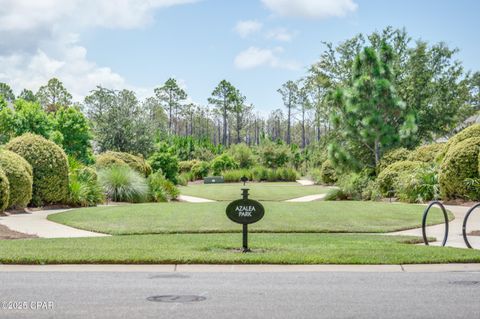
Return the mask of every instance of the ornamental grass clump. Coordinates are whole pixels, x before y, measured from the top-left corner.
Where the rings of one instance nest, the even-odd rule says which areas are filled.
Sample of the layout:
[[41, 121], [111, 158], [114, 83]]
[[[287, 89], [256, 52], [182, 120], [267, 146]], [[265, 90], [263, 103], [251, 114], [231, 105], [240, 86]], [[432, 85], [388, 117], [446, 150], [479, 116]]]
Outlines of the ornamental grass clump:
[[148, 200], [149, 189], [145, 178], [141, 174], [127, 166], [121, 165], [113, 165], [99, 171], [98, 175], [99, 181], [107, 198], [116, 202], [130, 202], [134, 203], [145, 202]]

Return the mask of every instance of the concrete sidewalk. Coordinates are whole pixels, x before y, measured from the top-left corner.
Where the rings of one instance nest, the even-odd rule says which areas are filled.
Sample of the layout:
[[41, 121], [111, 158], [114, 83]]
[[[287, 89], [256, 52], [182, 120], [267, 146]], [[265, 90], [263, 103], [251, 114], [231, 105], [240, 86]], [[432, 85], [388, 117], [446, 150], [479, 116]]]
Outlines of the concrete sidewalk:
[[[449, 205], [445, 205], [445, 208], [453, 213], [455, 217], [455, 219], [449, 222], [449, 232], [446, 246], [450, 247], [467, 248], [463, 238], [462, 231], [463, 221], [466, 214], [470, 207]], [[436, 242], [428, 243], [433, 246], [440, 246], [445, 234], [445, 224], [441, 224], [427, 227], [426, 232], [427, 236], [436, 238]], [[470, 216], [468, 223], [467, 233], [475, 229], [480, 229], [480, 210]], [[387, 233], [389, 235], [408, 235], [422, 237], [422, 228], [416, 228], [416, 229]], [[469, 236], [468, 238], [472, 247], [479, 249], [480, 247], [480, 236]]]
[[47, 216], [51, 214], [68, 211], [68, 209], [57, 209], [53, 210], [48, 210], [36, 211], [24, 214], [17, 214], [6, 216], [0, 216], [0, 223], [12, 230], [19, 232], [38, 236], [44, 238], [65, 238], [88, 237], [93, 237], [108, 236], [110, 235], [87, 231], [63, 225], [47, 220]]
[[183, 195], [179, 195], [177, 198], [177, 200], [182, 202], [197, 203], [205, 203], [216, 202], [213, 200], [197, 197], [184, 195]]
[[286, 202], [309, 202], [318, 200], [322, 200], [326, 195], [327, 194], [316, 194], [314, 195], [309, 195], [297, 198], [290, 199], [285, 201]]
[[422, 264], [400, 265], [281, 265], [259, 264], [230, 265], [216, 264], [168, 264], [150, 265], [142, 264], [138, 265], [120, 264], [87, 264], [43, 265], [0, 265], [0, 272], [104, 272], [197, 272], [217, 273], [228, 272], [232, 273], [263, 272], [367, 272], [480, 272], [480, 263], [478, 264]]

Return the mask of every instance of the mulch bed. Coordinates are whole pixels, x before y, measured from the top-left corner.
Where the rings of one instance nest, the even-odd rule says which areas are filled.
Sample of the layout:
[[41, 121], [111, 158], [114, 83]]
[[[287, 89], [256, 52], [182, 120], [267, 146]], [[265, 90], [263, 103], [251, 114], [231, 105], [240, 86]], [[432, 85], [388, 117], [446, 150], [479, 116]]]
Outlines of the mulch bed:
[[0, 225], [0, 240], [16, 239], [31, 238], [35, 238], [38, 236], [34, 235], [31, 235], [18, 232], [14, 231], [3, 225]]

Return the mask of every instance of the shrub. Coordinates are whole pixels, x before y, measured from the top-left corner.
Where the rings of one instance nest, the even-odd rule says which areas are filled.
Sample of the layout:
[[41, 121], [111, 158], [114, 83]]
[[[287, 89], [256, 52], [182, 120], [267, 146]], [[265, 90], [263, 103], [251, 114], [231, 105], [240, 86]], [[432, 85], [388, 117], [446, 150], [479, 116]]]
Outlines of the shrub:
[[413, 172], [420, 167], [424, 167], [426, 164], [422, 162], [414, 161], [399, 161], [388, 166], [383, 170], [380, 173], [377, 177], [376, 182], [382, 195], [387, 196], [392, 196], [396, 194], [397, 180], [400, 174], [408, 174]]
[[224, 171], [238, 168], [238, 164], [232, 157], [227, 154], [223, 154], [219, 156], [218, 156], [212, 161], [211, 166], [212, 171], [213, 175], [220, 175], [222, 171]]
[[192, 180], [195, 180], [202, 179], [208, 175], [210, 169], [210, 165], [208, 162], [202, 161], [197, 161], [192, 167], [191, 172], [192, 176]]
[[434, 166], [427, 166], [425, 167], [418, 167], [411, 172], [406, 172], [400, 173], [397, 179], [395, 187], [396, 189], [396, 194], [399, 200], [413, 203], [414, 202], [424, 202], [439, 198], [438, 172]]
[[267, 180], [268, 174], [268, 169], [262, 166], [255, 166], [252, 170], [251, 168], [252, 176], [252, 180], [259, 181], [263, 181]]
[[0, 168], [0, 212], [2, 212], [8, 207], [9, 201], [10, 187], [8, 179], [6, 175], [3, 170], [3, 169]]
[[193, 166], [201, 161], [197, 160], [191, 160], [189, 161], [180, 161], [178, 164], [179, 169], [179, 173], [191, 172]]
[[108, 151], [97, 156], [96, 162], [98, 168], [104, 168], [113, 165], [123, 165], [125, 164], [146, 177], [152, 173], [152, 169], [148, 163], [142, 157], [123, 152]]
[[320, 171], [320, 175], [321, 179], [324, 184], [334, 184], [337, 180], [336, 172], [330, 160], [326, 160], [322, 165]]
[[318, 168], [311, 170], [309, 173], [310, 178], [312, 179], [315, 184], [322, 184], [321, 172], [322, 172], [320, 168]]
[[242, 177], [244, 176], [248, 178], [250, 182], [251, 181], [253, 180], [253, 176], [251, 172], [248, 170], [230, 170], [222, 172], [222, 176], [224, 177], [224, 181], [227, 182], [240, 182]]
[[[351, 173], [343, 175], [339, 178], [337, 183], [343, 194], [347, 199], [358, 200], [366, 199], [370, 199], [371, 194], [367, 193], [364, 194], [365, 189], [368, 187], [372, 179], [371, 175], [369, 170], [364, 170], [358, 173]], [[372, 187], [372, 185], [369, 186]]]
[[99, 171], [98, 175], [99, 181], [107, 197], [108, 198], [113, 201], [138, 202], [143, 202], [147, 201], [149, 190], [145, 179], [141, 174], [127, 166], [117, 166], [113, 165]]
[[474, 137], [480, 137], [480, 124], [474, 124], [470, 126], [469, 126], [450, 138], [445, 145], [444, 151], [440, 153], [439, 157], [443, 160], [443, 157], [447, 155], [451, 148], [455, 146], [457, 144], [467, 139]]
[[178, 182], [176, 179], [179, 172], [179, 162], [177, 157], [167, 152], [156, 152], [149, 158], [149, 162], [154, 172], [158, 172], [159, 170], [163, 173], [166, 178], [174, 183]]
[[69, 186], [67, 157], [62, 149], [54, 143], [38, 135], [27, 133], [10, 141], [5, 148], [16, 153], [21, 156], [32, 166], [33, 172], [33, 182], [32, 203], [35, 205], [58, 203], [65, 202], [68, 198]]
[[189, 181], [190, 181], [190, 175], [192, 174], [186, 173], [182, 173], [177, 176], [177, 184], [183, 186], [187, 186]]
[[443, 143], [434, 143], [432, 144], [431, 144], [420, 146], [413, 151], [412, 151], [408, 157], [409, 162], [410, 161], [419, 161], [427, 163], [434, 163], [437, 157], [442, 153], [445, 148], [445, 144]]
[[93, 168], [85, 166], [80, 162], [69, 156], [69, 199], [68, 203], [73, 206], [80, 206], [85, 207], [92, 206], [104, 202], [104, 196], [102, 188], [99, 183], [97, 173]]
[[399, 149], [395, 149], [388, 152], [383, 155], [378, 166], [378, 172], [380, 172], [388, 166], [396, 162], [402, 161], [406, 161], [410, 154], [410, 151], [404, 148], [397, 148]]
[[328, 201], [343, 200], [347, 200], [348, 198], [348, 196], [344, 193], [342, 189], [335, 188], [330, 190], [329, 190], [324, 198], [324, 200]]
[[10, 151], [5, 150], [0, 152], [0, 166], [8, 178], [10, 186], [10, 193], [8, 205], [8, 208], [18, 209], [26, 207], [31, 200], [32, 196], [33, 173], [31, 165], [22, 157], [15, 153]]
[[254, 156], [252, 151], [250, 147], [244, 143], [239, 143], [241, 144], [235, 144], [230, 147], [229, 152], [229, 153], [233, 158], [239, 165], [239, 168], [250, 168], [254, 163]]
[[439, 178], [440, 187], [442, 196], [446, 198], [467, 198], [476, 199], [474, 194], [470, 191], [465, 182], [465, 180], [469, 178], [474, 179], [479, 178], [479, 172], [478, 159], [480, 151], [480, 137], [473, 137], [461, 141], [450, 147], [442, 162]]
[[291, 151], [289, 147], [285, 145], [271, 142], [267, 141], [259, 147], [259, 157], [262, 165], [268, 168], [274, 168], [281, 167], [286, 165], [290, 162], [291, 158]]
[[148, 179], [148, 183], [150, 192], [150, 197], [152, 201], [157, 202], [166, 202], [177, 198], [179, 194], [178, 188], [169, 180], [164, 177], [159, 171], [155, 173], [150, 175]]

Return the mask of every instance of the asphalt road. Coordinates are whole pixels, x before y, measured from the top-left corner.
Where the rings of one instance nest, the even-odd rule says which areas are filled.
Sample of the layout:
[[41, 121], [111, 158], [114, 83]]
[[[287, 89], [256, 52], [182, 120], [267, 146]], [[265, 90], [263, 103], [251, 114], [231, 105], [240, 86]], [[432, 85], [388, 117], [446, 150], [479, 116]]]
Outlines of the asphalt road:
[[[413, 318], [480, 318], [480, 272], [410, 273], [297, 272], [277, 273], [171, 273], [117, 272], [0, 272], [0, 318], [202, 318]], [[182, 303], [177, 297], [165, 297], [169, 302], [148, 301], [149, 296], [194, 295], [205, 300]], [[27, 309], [5, 309], [22, 307]]]

